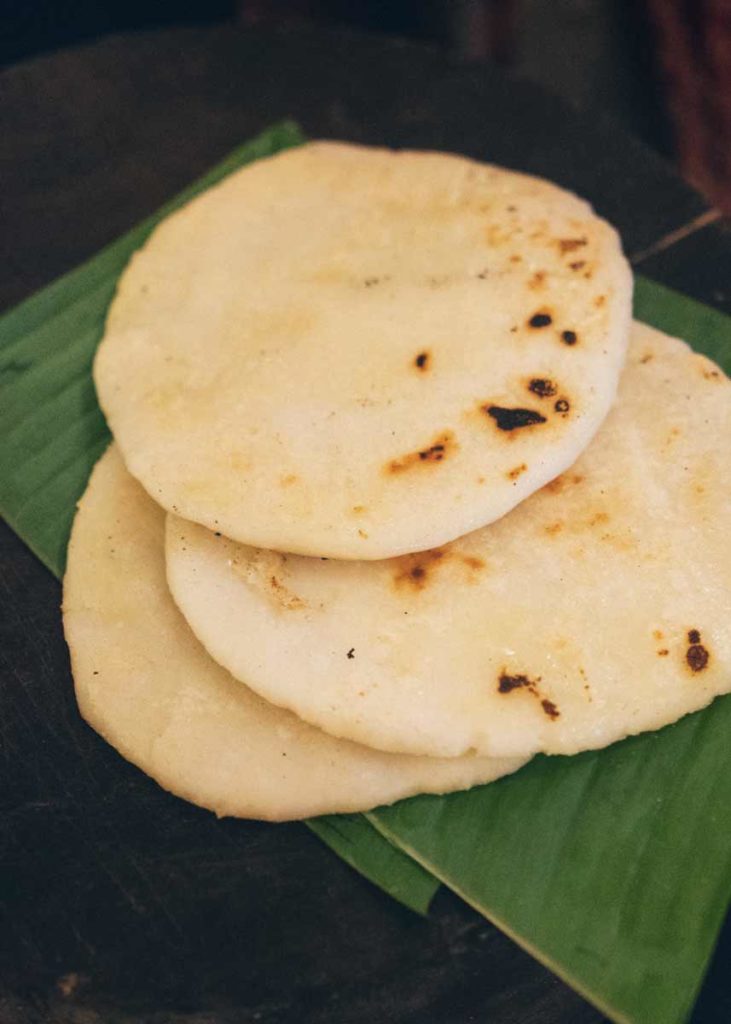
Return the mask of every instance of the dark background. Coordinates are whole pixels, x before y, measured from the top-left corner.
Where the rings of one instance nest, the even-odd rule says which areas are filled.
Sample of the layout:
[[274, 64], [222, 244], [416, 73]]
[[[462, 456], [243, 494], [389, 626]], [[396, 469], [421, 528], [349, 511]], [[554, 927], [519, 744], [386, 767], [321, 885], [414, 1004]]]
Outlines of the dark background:
[[[652, 50], [630, 3], [595, 0], [524, 0], [513, 46], [498, 47], [491, 57], [569, 99], [569, 107], [475, 59], [477, 31], [464, 35], [465, 21], [440, 21], [441, 6], [427, 5], [415, 20], [414, 5], [347, 5], [350, 19], [432, 40], [434, 49], [351, 34], [269, 32], [266, 24], [345, 17], [311, 4], [110, 4], [7, 4], [6, 28], [0, 35], [4, 62], [34, 58], [5, 72], [0, 83], [0, 172], [4, 205], [0, 238], [0, 308], [7, 308], [90, 255], [140, 219], [247, 137], [281, 117], [292, 114], [310, 135], [451, 149], [544, 174], [590, 198], [620, 228], [630, 257], [641, 272], [729, 312], [731, 244], [720, 221], [697, 222], [708, 209], [658, 158], [597, 113], [576, 114], [573, 104], [611, 114], [658, 149], [664, 146], [652, 113]], [[441, 892], [427, 922], [409, 913], [356, 875], [301, 826], [222, 821], [161, 791], [81, 723], [75, 708], [59, 614], [60, 587], [8, 528], [0, 527], [0, 1024], [479, 1024], [602, 1024], [601, 1015], [450, 893]], [[729, 1024], [731, 931], [727, 926], [693, 1018], [694, 1024]], [[229, 26], [145, 32], [144, 25], [226, 22]], [[103, 35], [93, 47], [62, 49]]]
[[59, 0], [0, 0], [4, 21], [0, 42], [0, 65], [114, 32], [184, 24], [238, 23], [244, 25], [341, 25], [425, 40], [448, 50], [455, 60], [466, 61], [487, 57], [497, 60], [575, 102], [608, 111], [651, 146], [669, 156], [672, 152], [671, 130], [665, 112], [651, 30], [644, 4], [636, 0], [488, 0], [483, 4], [469, 0], [156, 0], [146, 3], [141, 0]]

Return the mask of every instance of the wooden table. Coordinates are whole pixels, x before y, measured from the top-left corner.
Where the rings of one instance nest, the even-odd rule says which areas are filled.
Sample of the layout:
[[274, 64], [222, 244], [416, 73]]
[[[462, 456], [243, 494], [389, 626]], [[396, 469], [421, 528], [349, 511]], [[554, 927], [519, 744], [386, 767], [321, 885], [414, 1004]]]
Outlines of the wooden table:
[[[75, 709], [59, 614], [60, 586], [5, 526], [0, 532], [0, 742], [2, 781], [0, 788], [0, 1022], [6, 1024], [239, 1024], [250, 1021], [301, 1024], [597, 1024], [602, 1016], [448, 892], [441, 892], [427, 921], [405, 911], [351, 871], [301, 826], [222, 821], [169, 795], [118, 756], [81, 722]], [[16, 66], [0, 76], [1, 308], [7, 308], [94, 252], [150, 212], [236, 145], [280, 117], [293, 116], [311, 136], [455, 150], [546, 176], [583, 194], [621, 230], [627, 253], [644, 273], [731, 312], [731, 240], [723, 223], [661, 160], [601, 116], [573, 111], [532, 85], [513, 81], [490, 67], [455, 68], [435, 49], [373, 37], [331, 33], [247, 32], [224, 28], [170, 30], [119, 36]], [[728, 927], [693, 1019], [696, 1024], [731, 1021], [731, 983], [725, 970], [731, 951]]]

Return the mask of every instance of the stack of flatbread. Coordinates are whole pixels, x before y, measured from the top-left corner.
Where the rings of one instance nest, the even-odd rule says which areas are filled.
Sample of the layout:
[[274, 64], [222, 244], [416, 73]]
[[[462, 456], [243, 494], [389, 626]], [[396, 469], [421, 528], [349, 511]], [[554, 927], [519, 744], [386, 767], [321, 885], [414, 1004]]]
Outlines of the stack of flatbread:
[[463, 789], [517, 770], [537, 752], [568, 755], [663, 726], [731, 689], [730, 496], [731, 386], [721, 370], [682, 342], [631, 321], [631, 275], [617, 235], [585, 202], [548, 182], [454, 156], [316, 143], [264, 160], [237, 173], [166, 220], [132, 261], [119, 285], [93, 371], [98, 393], [115, 440], [94, 471], [74, 524], [64, 588], [64, 620], [81, 714], [112, 744], [167, 789], [220, 814], [279, 819], [365, 809], [417, 793]]

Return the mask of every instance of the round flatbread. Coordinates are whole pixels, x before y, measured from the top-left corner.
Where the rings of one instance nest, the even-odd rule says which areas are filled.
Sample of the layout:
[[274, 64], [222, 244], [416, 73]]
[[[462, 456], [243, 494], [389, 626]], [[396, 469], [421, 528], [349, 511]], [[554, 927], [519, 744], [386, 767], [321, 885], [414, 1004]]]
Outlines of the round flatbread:
[[678, 341], [637, 325], [617, 404], [592, 444], [572, 468], [498, 522], [442, 548], [376, 563], [323, 561], [253, 550], [170, 515], [167, 530], [167, 573], [174, 598], [213, 657], [273, 703], [285, 706], [331, 733], [385, 749], [448, 757], [474, 751], [495, 756], [527, 756], [539, 751], [568, 754], [608, 744], [628, 734], [661, 727], [731, 689], [731, 474], [727, 463], [731, 437], [731, 383], [715, 365]]
[[420, 792], [443, 792], [466, 788], [516, 770], [526, 759], [461, 758], [444, 760], [387, 754], [333, 738], [255, 696], [211, 660], [190, 631], [170, 597], [164, 577], [164, 515], [127, 472], [113, 447], [97, 465], [74, 524], [64, 585], [64, 623], [80, 710], [85, 719], [126, 757], [170, 791], [217, 813], [274, 820], [291, 819], [333, 812], [363, 810]]
[[122, 277], [93, 370], [100, 401], [130, 471], [163, 507], [242, 542], [271, 549], [347, 559], [377, 559], [437, 546], [498, 518], [573, 462], [592, 437], [613, 401], [630, 328], [631, 277], [616, 234], [585, 202], [549, 183], [454, 156], [317, 143], [247, 166], [164, 221]]

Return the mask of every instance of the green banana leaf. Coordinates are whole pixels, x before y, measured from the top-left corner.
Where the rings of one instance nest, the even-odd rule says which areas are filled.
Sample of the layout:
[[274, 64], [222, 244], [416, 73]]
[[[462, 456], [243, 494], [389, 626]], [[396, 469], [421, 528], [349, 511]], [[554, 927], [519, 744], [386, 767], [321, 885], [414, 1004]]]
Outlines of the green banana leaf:
[[371, 825], [365, 816], [360, 814], [322, 816], [306, 822], [309, 828], [347, 863], [365, 877], [408, 908], [424, 916], [440, 884], [436, 878]]
[[[373, 825], [615, 1021], [631, 1024], [675, 1024], [688, 1018], [731, 897], [731, 772], [730, 768], [731, 696], [665, 729], [574, 757], [538, 757], [519, 773], [491, 785], [447, 797], [419, 797], [366, 815]], [[731, 319], [716, 311], [639, 276], [635, 283], [635, 317], [685, 339], [731, 372]]]
[[572, 757], [538, 758], [515, 776], [469, 792], [443, 797], [419, 797], [366, 815], [372, 824], [613, 1020], [635, 1024], [672, 1024], [685, 1020], [692, 1008], [723, 919], [729, 896], [731, 777], [727, 766], [731, 716], [731, 702], [727, 699], [660, 732], [627, 740], [608, 749]]
[[[129, 258], [164, 216], [242, 165], [305, 141], [298, 125], [286, 121], [271, 128], [233, 153], [156, 213], [81, 266], [61, 278], [0, 318], [0, 514], [57, 578], [63, 575], [67, 543], [77, 501], [83, 492], [92, 467], [112, 439], [98, 405], [91, 377], [91, 362], [102, 333], [105, 316], [119, 276]], [[408, 907], [424, 915], [439, 883], [416, 863], [380, 836], [362, 817], [328, 822], [324, 819], [311, 823], [312, 830], [350, 865]]]
[[67, 543], [76, 503], [84, 489], [94, 463], [112, 439], [98, 405], [90, 373], [92, 359], [102, 333], [106, 312], [119, 276], [131, 255], [165, 216], [242, 165], [305, 141], [297, 124], [286, 122], [276, 125], [234, 151], [226, 159], [143, 222], [88, 261], [34, 295], [0, 318], [0, 513], [56, 577], [63, 575]]
[[[320, 818], [309, 825], [348, 862], [404, 903], [424, 913], [439, 878], [615, 1020], [637, 1024], [676, 1024], [688, 1016], [728, 903], [731, 874], [731, 774], [727, 769], [731, 703], [728, 698], [662, 731], [572, 758], [539, 758], [517, 775], [460, 795], [415, 798], [369, 814]], [[90, 379], [90, 365], [118, 274], [161, 216], [242, 164], [303, 140], [296, 126], [283, 123], [243, 147], [156, 216], [0, 320], [0, 512], [56, 575], [63, 572], [66, 543], [75, 505], [94, 462], [110, 439]], [[681, 336], [731, 370], [731, 331], [727, 317], [640, 277], [636, 280], [636, 316]]]
[[[631, 1024], [678, 1024], [689, 1016], [728, 907], [731, 889], [731, 696], [669, 727], [576, 757], [539, 757], [517, 774], [487, 786], [446, 797], [419, 797], [367, 814], [368, 821], [615, 1021]], [[720, 313], [640, 276], [635, 281], [635, 317], [683, 338], [731, 372], [731, 320]]]

